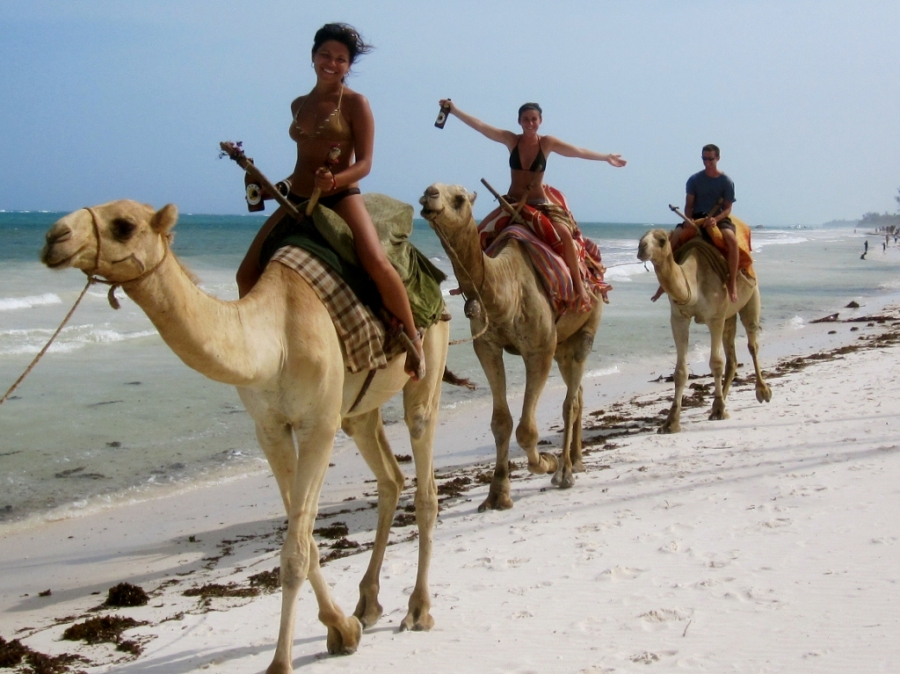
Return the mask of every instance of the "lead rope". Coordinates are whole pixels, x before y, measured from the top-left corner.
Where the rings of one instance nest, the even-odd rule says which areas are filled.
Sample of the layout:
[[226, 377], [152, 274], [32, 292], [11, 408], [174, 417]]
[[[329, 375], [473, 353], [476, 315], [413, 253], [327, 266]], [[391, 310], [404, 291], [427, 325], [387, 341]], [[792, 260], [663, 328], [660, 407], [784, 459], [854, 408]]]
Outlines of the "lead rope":
[[[477, 334], [467, 338], [463, 338], [449, 341], [447, 346], [453, 346], [463, 344], [480, 338], [487, 330], [489, 326], [489, 321], [480, 292], [480, 287], [475, 284], [474, 280], [460, 260], [455, 250], [449, 240], [444, 234], [437, 222], [433, 222], [435, 231], [448, 253], [454, 260], [457, 266], [468, 278], [472, 285], [476, 300], [481, 303], [484, 320], [485, 325]], [[481, 252], [481, 261], [482, 275], [481, 286], [483, 286], [486, 274], [485, 269], [486, 264], [484, 258], [484, 253]]]
[[[90, 286], [96, 283], [110, 284], [110, 289], [107, 295], [108, 302], [113, 309], [119, 309], [120, 305], [113, 292], [123, 284], [111, 282], [93, 275], [98, 271], [101, 254], [101, 239], [96, 214], [92, 208], [86, 207], [92, 218], [93, 229], [97, 243], [94, 267], [90, 272], [85, 271], [88, 281], [73, 305], [59, 326], [31, 363], [0, 400], [0, 406], [4, 403], [32, 370], [44, 355], [75, 312]], [[164, 253], [160, 261], [150, 269], [141, 274], [137, 277], [123, 283], [130, 283], [140, 280], [158, 269], [165, 260], [169, 251], [169, 246], [165, 245]]]
[[57, 329], [46, 344], [40, 351], [23, 373], [0, 400], [0, 405], [2, 405], [36, 365], [46, 352], [71, 317], [86, 293], [89, 287], [94, 284], [94, 279], [89, 276], [86, 284], [74, 304]]

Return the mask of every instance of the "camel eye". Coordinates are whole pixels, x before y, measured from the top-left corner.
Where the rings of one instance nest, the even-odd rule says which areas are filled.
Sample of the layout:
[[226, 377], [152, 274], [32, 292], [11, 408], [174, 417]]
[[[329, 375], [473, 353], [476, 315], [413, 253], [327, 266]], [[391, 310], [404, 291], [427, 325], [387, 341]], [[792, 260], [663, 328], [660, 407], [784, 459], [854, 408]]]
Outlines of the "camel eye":
[[452, 205], [455, 210], [459, 210], [468, 201], [465, 195], [458, 194], [453, 197], [453, 201]]
[[657, 235], [657, 241], [659, 246], [664, 246], [666, 242], [667, 238], [667, 236], [663, 234], [661, 235]]
[[137, 225], [127, 219], [121, 218], [117, 218], [112, 221], [110, 228], [112, 235], [116, 240], [123, 241], [127, 241], [134, 235]]

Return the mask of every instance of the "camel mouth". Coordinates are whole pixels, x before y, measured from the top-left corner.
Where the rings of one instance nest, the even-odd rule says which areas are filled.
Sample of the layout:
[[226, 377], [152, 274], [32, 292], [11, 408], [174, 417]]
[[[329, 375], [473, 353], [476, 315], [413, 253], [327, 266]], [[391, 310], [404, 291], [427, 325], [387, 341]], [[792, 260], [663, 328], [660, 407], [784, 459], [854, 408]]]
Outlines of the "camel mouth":
[[424, 206], [420, 212], [421, 216], [426, 219], [431, 219], [436, 217], [442, 213], [444, 209], [443, 207], [439, 210], [428, 206]]
[[51, 259], [52, 249], [45, 249], [41, 255], [41, 260], [49, 269], [61, 269], [71, 266], [72, 261], [77, 255], [83, 251], [85, 247], [83, 246], [67, 257], [57, 260]]

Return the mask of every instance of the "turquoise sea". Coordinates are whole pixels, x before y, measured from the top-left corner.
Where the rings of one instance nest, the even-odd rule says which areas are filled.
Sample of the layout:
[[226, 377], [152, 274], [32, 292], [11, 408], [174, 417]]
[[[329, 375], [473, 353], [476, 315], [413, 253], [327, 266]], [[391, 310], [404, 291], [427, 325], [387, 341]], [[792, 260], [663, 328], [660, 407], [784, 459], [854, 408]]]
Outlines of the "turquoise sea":
[[[212, 382], [187, 368], [169, 351], [142, 312], [120, 290], [121, 311], [111, 310], [104, 287], [92, 289], [51, 349], [0, 410], [0, 526], [55, 517], [153, 494], [155, 490], [181, 488], [266, 468], [250, 422], [233, 388]], [[812, 227], [774, 228], [753, 222], [754, 256], [763, 296], [762, 363], [767, 368], [783, 355], [791, 335], [802, 334], [812, 320], [841, 309], [851, 300], [874, 308], [900, 292], [900, 247], [882, 248], [883, 238], [846, 228]], [[673, 371], [674, 349], [668, 323], [668, 303], [648, 301], [656, 287], [655, 277], [636, 259], [637, 243], [650, 224], [580, 223], [585, 235], [599, 243], [612, 287], [586, 377], [601, 377], [608, 390], [626, 390], [629, 376], [645, 381]], [[37, 259], [46, 229], [63, 214], [43, 212], [11, 213], [0, 213], [0, 396], [12, 385], [48, 339], [85, 285], [84, 275], [76, 271], [49, 272]], [[204, 290], [225, 299], [235, 299], [234, 271], [263, 219], [257, 216], [186, 215], [180, 216], [173, 249], [198, 277]], [[447, 258], [425, 221], [417, 221], [412, 241], [452, 277], [443, 286], [452, 315], [452, 339], [468, 336], [460, 299], [447, 294], [456, 284]], [[449, 365], [456, 373], [480, 384], [475, 393], [444, 386], [443, 405], [451, 408], [467, 398], [490, 396], [470, 343], [451, 348]], [[708, 371], [706, 329], [696, 327], [692, 335], [691, 368], [700, 374]], [[522, 385], [520, 360], [508, 357], [511, 389]], [[400, 418], [396, 404], [385, 407], [386, 421]], [[859, 259], [866, 238], [870, 251], [865, 262]], [[597, 408], [599, 401], [585, 400], [587, 410]], [[740, 360], [748, 359], [742, 343]], [[670, 229], [674, 220], [657, 225]]]

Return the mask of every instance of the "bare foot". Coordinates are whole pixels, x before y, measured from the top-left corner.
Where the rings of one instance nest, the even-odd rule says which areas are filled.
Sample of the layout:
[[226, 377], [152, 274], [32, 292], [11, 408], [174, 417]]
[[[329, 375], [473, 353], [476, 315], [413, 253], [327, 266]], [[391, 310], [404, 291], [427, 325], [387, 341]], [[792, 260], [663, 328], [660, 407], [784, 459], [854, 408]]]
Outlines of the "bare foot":
[[735, 288], [728, 288], [728, 291], [731, 302], [736, 303], [738, 300], [738, 296]]
[[659, 287], [656, 292], [651, 298], [651, 302], [655, 302], [664, 294], [664, 290], [660, 287]]
[[463, 293], [462, 292], [461, 288], [457, 287], [458, 288], [451, 289], [448, 293], [452, 296], [460, 295]]

